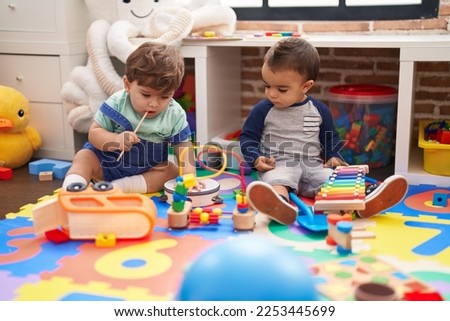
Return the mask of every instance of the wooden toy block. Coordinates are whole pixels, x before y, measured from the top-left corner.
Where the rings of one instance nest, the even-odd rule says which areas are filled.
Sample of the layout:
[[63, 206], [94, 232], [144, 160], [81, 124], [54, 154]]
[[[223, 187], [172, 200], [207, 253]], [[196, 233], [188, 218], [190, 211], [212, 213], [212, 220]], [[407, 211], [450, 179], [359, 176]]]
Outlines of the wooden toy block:
[[352, 219], [350, 215], [346, 215], [342, 216], [338, 214], [330, 214], [327, 216], [328, 228], [328, 234], [326, 238], [326, 243], [329, 245], [336, 245], [337, 252], [342, 255], [350, 254], [352, 250], [352, 241], [356, 239], [372, 238], [376, 237], [374, 233], [363, 229], [357, 229], [352, 222]]
[[351, 246], [352, 238], [350, 233], [353, 227], [351, 219], [345, 219], [338, 214], [331, 214], [327, 216], [328, 228], [328, 233], [326, 239], [326, 243], [329, 245], [336, 245], [339, 254], [351, 254]]
[[9, 180], [13, 178], [13, 174], [12, 169], [4, 167], [0, 167], [0, 180]]
[[184, 201], [184, 206], [182, 211], [176, 211], [171, 207], [169, 208], [167, 212], [168, 218], [168, 227], [171, 228], [178, 229], [182, 229], [187, 227], [189, 223], [189, 215], [192, 209], [192, 202], [188, 201], [186, 201], [185, 203]]
[[234, 229], [238, 231], [253, 231], [253, 230], [255, 226], [255, 213], [252, 209], [248, 209], [248, 211], [244, 213], [240, 212], [237, 207], [236, 207], [233, 212], [232, 216], [233, 224]]
[[54, 178], [59, 179], [63, 179], [71, 166], [70, 162], [48, 159], [39, 159], [41, 160], [34, 161], [29, 163], [29, 173], [35, 175], [39, 175], [40, 172], [52, 171]]
[[52, 181], [53, 179], [53, 172], [51, 171], [42, 171], [44, 172], [39, 172], [39, 181]]

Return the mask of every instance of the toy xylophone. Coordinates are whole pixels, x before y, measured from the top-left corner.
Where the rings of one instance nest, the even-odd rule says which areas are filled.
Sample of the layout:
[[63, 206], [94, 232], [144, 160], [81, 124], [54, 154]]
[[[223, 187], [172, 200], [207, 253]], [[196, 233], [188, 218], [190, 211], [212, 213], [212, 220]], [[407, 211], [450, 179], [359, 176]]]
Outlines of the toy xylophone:
[[314, 206], [315, 211], [332, 211], [361, 210], [365, 209], [365, 176], [369, 169], [367, 165], [355, 165], [351, 166], [340, 166], [336, 167], [332, 174], [316, 196]]

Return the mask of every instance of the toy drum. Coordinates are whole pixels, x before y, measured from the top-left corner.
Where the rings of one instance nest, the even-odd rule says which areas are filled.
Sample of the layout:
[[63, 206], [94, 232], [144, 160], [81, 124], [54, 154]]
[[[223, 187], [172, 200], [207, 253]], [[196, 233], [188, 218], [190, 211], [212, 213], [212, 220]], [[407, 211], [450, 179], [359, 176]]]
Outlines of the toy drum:
[[[211, 179], [205, 179], [200, 181], [206, 186], [200, 190], [192, 189], [188, 191], [187, 197], [191, 199], [193, 207], [199, 207], [211, 205], [215, 203], [214, 198], [219, 195], [220, 187], [219, 183], [215, 180]], [[175, 189], [176, 183], [176, 179], [167, 181], [164, 185], [164, 190], [167, 197], [167, 202], [171, 205], [173, 198], [173, 194]]]

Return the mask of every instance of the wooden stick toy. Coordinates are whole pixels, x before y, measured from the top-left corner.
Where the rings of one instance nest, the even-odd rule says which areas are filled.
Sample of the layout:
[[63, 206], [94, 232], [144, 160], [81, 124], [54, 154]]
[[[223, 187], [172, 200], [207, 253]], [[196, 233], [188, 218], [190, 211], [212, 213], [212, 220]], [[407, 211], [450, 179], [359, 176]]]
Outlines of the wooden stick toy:
[[[134, 133], [138, 133], [137, 132], [139, 128], [142, 124], [146, 117], [148, 113], [148, 111], [146, 111], [142, 118], [136, 127], [134, 131]], [[118, 162], [121, 159], [125, 151], [123, 149], [122, 151], [118, 157], [117, 160]]]

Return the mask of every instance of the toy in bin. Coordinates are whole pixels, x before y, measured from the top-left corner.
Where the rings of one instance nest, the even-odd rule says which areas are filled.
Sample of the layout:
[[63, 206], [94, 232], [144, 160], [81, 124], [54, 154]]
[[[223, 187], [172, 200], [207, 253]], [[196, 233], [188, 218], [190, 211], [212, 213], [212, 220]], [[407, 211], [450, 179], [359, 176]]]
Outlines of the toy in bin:
[[419, 124], [419, 139], [418, 146], [424, 149], [423, 159], [425, 171], [436, 175], [450, 176], [450, 125], [448, 121], [421, 120]]
[[346, 142], [341, 154], [345, 161], [351, 164], [366, 164], [373, 168], [381, 167], [389, 164], [391, 160], [391, 156], [393, 149], [393, 141], [395, 122], [397, 95], [397, 90], [388, 86], [363, 84], [364, 85], [342, 85], [331, 87], [329, 91], [330, 101], [329, 105], [332, 113], [336, 129], [338, 131], [340, 139]]

